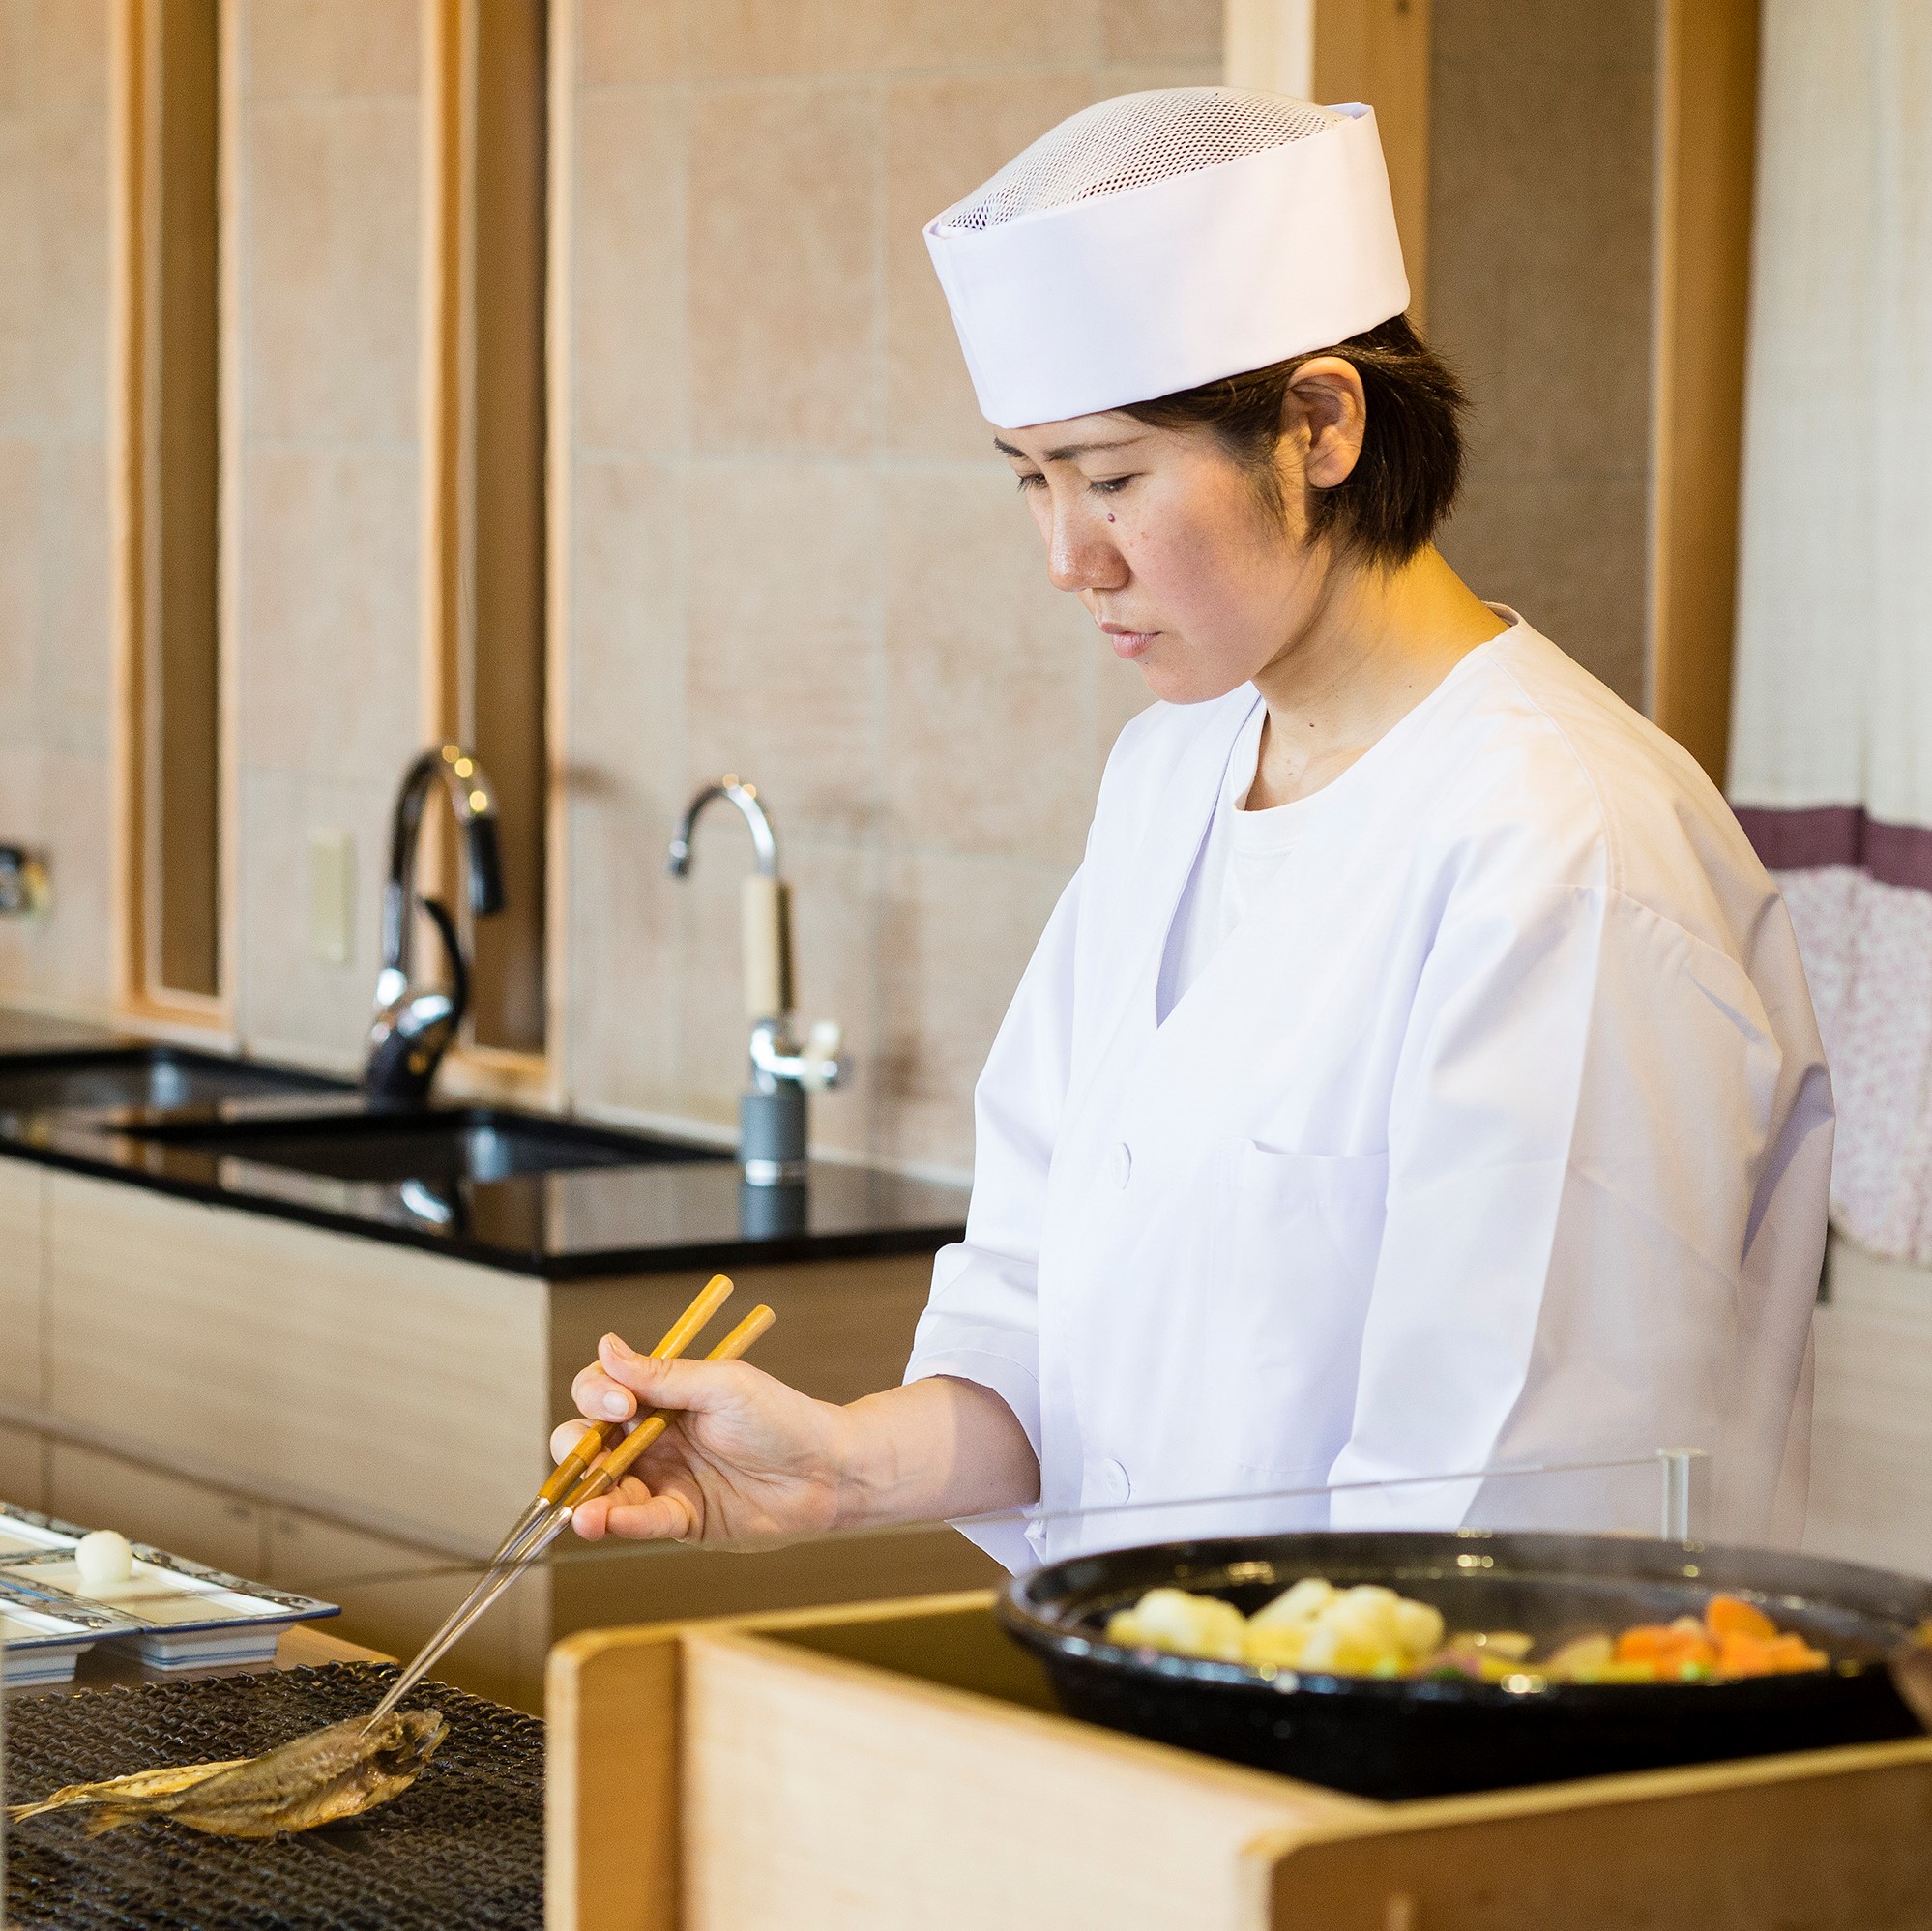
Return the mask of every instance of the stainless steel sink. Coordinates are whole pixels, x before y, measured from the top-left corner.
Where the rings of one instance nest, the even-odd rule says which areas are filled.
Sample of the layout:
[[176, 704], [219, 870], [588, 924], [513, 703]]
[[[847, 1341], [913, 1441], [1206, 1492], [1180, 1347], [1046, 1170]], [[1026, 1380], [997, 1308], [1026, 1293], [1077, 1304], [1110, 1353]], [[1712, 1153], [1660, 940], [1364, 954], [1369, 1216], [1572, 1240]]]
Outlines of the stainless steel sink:
[[0, 1056], [0, 1116], [44, 1112], [139, 1109], [161, 1111], [207, 1105], [228, 1099], [351, 1091], [343, 1082], [297, 1069], [264, 1066], [173, 1046], [132, 1046]]
[[346, 1181], [445, 1185], [460, 1182], [484, 1183], [547, 1172], [725, 1160], [729, 1152], [502, 1108], [474, 1106], [432, 1110], [337, 1114], [252, 1120], [160, 1122], [121, 1128], [132, 1137], [171, 1147]]

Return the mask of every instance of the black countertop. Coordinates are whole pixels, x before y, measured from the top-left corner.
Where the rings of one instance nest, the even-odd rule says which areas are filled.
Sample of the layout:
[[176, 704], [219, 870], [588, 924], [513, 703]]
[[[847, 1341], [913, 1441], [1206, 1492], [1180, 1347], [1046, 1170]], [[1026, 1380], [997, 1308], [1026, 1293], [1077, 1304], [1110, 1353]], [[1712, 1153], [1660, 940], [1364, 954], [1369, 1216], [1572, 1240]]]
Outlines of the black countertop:
[[[682, 1143], [683, 1158], [424, 1186], [328, 1178], [218, 1153], [130, 1136], [123, 1128], [199, 1116], [210, 1121], [280, 1111], [353, 1110], [362, 1103], [352, 1087], [307, 1076], [307, 1093], [172, 1110], [0, 1110], [0, 1154], [138, 1185], [175, 1196], [286, 1218], [360, 1237], [388, 1241], [556, 1282], [629, 1274], [928, 1252], [962, 1236], [967, 1191], [866, 1167], [813, 1160], [806, 1181], [789, 1187], [747, 1187], [735, 1162], [711, 1146]], [[0, 1009], [0, 1076], [43, 1056], [145, 1044], [125, 1035]]]

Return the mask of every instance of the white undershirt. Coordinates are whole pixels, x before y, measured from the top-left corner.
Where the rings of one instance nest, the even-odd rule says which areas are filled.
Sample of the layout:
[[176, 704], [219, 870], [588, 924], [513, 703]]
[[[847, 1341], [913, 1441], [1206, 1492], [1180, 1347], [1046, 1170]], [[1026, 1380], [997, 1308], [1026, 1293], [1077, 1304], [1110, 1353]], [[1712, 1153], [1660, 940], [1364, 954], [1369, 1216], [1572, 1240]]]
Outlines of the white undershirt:
[[1270, 808], [1250, 811], [1244, 803], [1256, 775], [1266, 706], [1258, 703], [1232, 748], [1220, 798], [1168, 938], [1157, 987], [1157, 1018], [1163, 1020], [1206, 967], [1228, 934], [1273, 892], [1293, 851], [1325, 801], [1323, 791]]

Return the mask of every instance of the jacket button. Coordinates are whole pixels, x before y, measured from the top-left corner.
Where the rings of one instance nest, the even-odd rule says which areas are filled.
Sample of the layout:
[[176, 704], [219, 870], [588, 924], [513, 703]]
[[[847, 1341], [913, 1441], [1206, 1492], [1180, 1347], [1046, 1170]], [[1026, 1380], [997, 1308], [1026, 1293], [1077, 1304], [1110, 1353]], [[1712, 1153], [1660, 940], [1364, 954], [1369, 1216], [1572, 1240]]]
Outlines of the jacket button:
[[1096, 1484], [1101, 1501], [1111, 1504], [1125, 1504], [1131, 1496], [1131, 1481], [1127, 1470], [1119, 1461], [1109, 1458], [1099, 1463], [1096, 1471]]
[[1108, 1161], [1108, 1174], [1117, 1188], [1126, 1188], [1129, 1183], [1132, 1169], [1132, 1158], [1129, 1147], [1125, 1143], [1118, 1143], [1111, 1151]]

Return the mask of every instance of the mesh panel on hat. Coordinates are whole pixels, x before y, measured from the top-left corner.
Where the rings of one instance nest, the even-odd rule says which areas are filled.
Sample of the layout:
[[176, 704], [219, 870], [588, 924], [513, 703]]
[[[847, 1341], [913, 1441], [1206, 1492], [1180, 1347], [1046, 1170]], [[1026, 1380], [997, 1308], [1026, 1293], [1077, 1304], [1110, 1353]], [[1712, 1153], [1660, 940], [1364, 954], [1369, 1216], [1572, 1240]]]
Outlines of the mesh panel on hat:
[[936, 232], [989, 230], [1029, 215], [1210, 168], [1318, 133], [1345, 117], [1325, 108], [1282, 97], [1217, 87], [1195, 87], [1144, 92], [1113, 98], [1086, 108], [1048, 132], [933, 224]]

